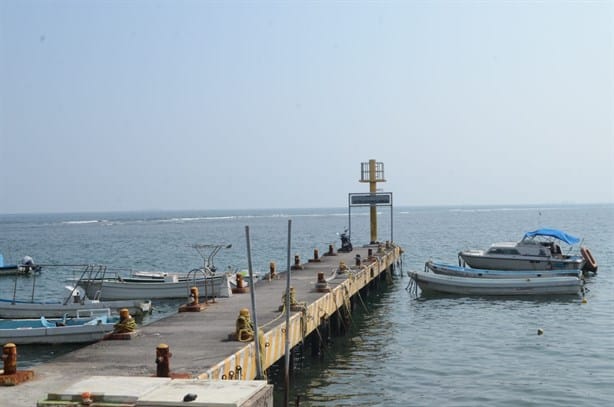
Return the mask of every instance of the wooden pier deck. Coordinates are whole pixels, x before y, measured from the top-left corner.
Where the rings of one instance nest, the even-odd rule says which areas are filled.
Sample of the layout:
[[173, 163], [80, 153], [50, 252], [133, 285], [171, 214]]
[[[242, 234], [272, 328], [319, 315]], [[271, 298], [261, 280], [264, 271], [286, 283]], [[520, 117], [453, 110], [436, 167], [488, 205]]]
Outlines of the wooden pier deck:
[[[0, 387], [0, 406], [34, 406], [49, 393], [57, 392], [80, 380], [92, 376], [118, 376], [151, 377], [156, 375], [156, 346], [167, 343], [171, 351], [170, 366], [171, 373], [186, 375], [201, 379], [230, 379], [251, 380], [257, 377], [254, 342], [241, 342], [229, 340], [229, 335], [234, 333], [236, 320], [242, 307], [251, 310], [250, 293], [245, 293], [217, 299], [201, 312], [185, 312], [174, 314], [138, 329], [138, 333], [130, 340], [101, 341], [34, 367], [34, 379], [12, 387]], [[277, 279], [259, 281], [255, 288], [258, 325], [262, 328], [264, 345], [263, 370], [284, 357], [285, 332], [289, 332], [291, 347], [295, 346], [343, 307], [358, 293], [392, 271], [399, 264], [402, 249], [393, 244], [382, 244], [357, 247], [350, 253], [338, 253], [334, 256], [320, 255], [318, 260], [301, 263], [301, 269], [291, 271], [291, 285], [296, 293], [296, 301], [305, 305], [291, 313], [290, 326], [286, 331], [285, 318], [280, 310], [286, 286], [286, 273], [279, 273]], [[341, 261], [351, 269], [329, 281], [330, 293], [315, 290], [318, 272], [322, 272], [327, 279], [338, 268]], [[356, 255], [360, 255], [361, 263], [356, 265]]]

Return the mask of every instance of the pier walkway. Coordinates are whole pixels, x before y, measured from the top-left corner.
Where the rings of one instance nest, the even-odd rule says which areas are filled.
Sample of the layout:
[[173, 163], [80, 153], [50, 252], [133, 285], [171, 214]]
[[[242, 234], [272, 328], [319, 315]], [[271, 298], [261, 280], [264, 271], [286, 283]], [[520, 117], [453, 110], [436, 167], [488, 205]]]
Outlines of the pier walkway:
[[[168, 344], [171, 353], [170, 364], [171, 373], [202, 379], [230, 379], [251, 380], [256, 377], [255, 346], [253, 342], [230, 341], [229, 336], [235, 332], [235, 324], [241, 308], [251, 309], [250, 294], [245, 293], [217, 299], [201, 312], [184, 312], [174, 314], [139, 328], [138, 333], [130, 340], [110, 340], [98, 342], [34, 367], [35, 378], [15, 386], [0, 388], [0, 406], [34, 406], [49, 393], [57, 392], [84, 378], [95, 376], [118, 376], [151, 377], [156, 375], [156, 349], [159, 344]], [[255, 288], [258, 324], [263, 332], [264, 356], [262, 360], [263, 370], [284, 357], [285, 331], [289, 332], [291, 347], [295, 346], [343, 307], [360, 291], [392, 272], [401, 260], [401, 249], [393, 244], [380, 244], [354, 248], [352, 252], [321, 256], [301, 264], [298, 270], [291, 270], [291, 285], [294, 289], [296, 301], [303, 304], [291, 313], [290, 326], [286, 331], [284, 314], [280, 312], [286, 287], [286, 273], [279, 273], [276, 279], [258, 281]], [[319, 272], [328, 280], [329, 292], [322, 292], [315, 289]], [[351, 269], [342, 274], [335, 274], [341, 261]], [[360, 255], [362, 261], [357, 266], [356, 255]]]

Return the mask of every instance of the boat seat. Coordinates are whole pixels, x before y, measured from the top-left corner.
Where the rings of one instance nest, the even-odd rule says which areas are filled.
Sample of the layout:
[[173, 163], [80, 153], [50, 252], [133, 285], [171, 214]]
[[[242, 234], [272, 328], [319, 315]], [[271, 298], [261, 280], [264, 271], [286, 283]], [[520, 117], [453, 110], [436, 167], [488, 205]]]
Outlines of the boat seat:
[[43, 327], [48, 328], [56, 327], [56, 325], [55, 324], [50, 322], [43, 316], [42, 315], [40, 320]]
[[85, 323], [84, 325], [99, 325], [105, 323], [105, 322], [103, 319], [103, 317], [97, 317]]

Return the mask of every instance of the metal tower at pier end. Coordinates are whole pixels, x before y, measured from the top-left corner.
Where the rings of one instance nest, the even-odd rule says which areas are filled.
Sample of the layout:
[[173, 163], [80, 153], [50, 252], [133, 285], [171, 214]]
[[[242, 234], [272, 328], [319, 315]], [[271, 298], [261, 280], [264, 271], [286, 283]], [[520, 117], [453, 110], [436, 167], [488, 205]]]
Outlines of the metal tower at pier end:
[[361, 178], [358, 182], [369, 183], [371, 191], [367, 194], [363, 193], [349, 193], [349, 210], [350, 236], [351, 234], [351, 208], [354, 206], [370, 206], [370, 241], [372, 245], [377, 242], [377, 206], [391, 206], [391, 233], [390, 240], [393, 241], [392, 224], [392, 193], [377, 193], [377, 182], [387, 182], [384, 178], [384, 167], [383, 163], [374, 161], [373, 159], [368, 162], [361, 163]]
[[370, 240], [372, 244], [377, 242], [377, 203], [375, 200], [377, 189], [377, 182], [387, 182], [384, 178], [384, 164], [381, 162], [376, 162], [373, 158], [367, 162], [361, 163], [361, 177], [360, 182], [365, 183], [369, 182], [369, 190], [370, 194], [373, 198], [370, 204]]

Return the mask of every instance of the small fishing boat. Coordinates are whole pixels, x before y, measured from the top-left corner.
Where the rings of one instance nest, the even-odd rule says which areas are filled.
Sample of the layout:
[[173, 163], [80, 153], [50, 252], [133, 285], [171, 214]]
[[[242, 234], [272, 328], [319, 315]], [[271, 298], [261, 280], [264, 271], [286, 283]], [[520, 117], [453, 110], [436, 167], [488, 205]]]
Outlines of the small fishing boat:
[[152, 307], [151, 300], [133, 300], [101, 301], [98, 299], [90, 299], [81, 287], [65, 286], [69, 293], [63, 301], [37, 301], [33, 296], [30, 300], [4, 299], [0, 298], [0, 318], [10, 318], [14, 319], [23, 318], [36, 318], [41, 315], [48, 317], [55, 318], [64, 316], [75, 317], [80, 310], [105, 309], [110, 309], [117, 312], [122, 309], [127, 309], [131, 315], [142, 315], [152, 312]]
[[581, 276], [581, 270], [500, 270], [478, 269], [438, 263], [430, 261], [425, 263], [425, 270], [438, 274], [462, 277], [487, 278], [531, 278], [546, 277]]
[[5, 264], [3, 255], [0, 253], [0, 276], [13, 275], [25, 275], [29, 274], [33, 272], [38, 272], [41, 270], [41, 266], [35, 264], [30, 256], [25, 256], [19, 264]]
[[520, 242], [508, 242], [496, 243], [486, 250], [467, 250], [459, 252], [459, 265], [467, 265], [473, 268], [482, 269], [505, 270], [579, 270], [597, 272], [597, 264], [589, 249], [582, 245], [579, 255], [564, 254], [558, 242], [563, 242], [570, 246], [570, 250], [582, 240], [561, 230], [545, 228], [525, 233]]
[[577, 276], [522, 278], [475, 278], [446, 275], [425, 271], [409, 271], [407, 275], [425, 292], [436, 292], [452, 294], [469, 295], [505, 296], [514, 295], [550, 295], [579, 294], [583, 289], [583, 280]]
[[17, 345], [34, 344], [55, 344], [96, 342], [102, 339], [104, 335], [112, 331], [117, 320], [111, 317], [109, 309], [79, 310], [75, 318], [66, 317], [57, 319], [51, 319], [44, 316], [36, 319], [6, 319], [0, 320], [0, 343], [13, 343]]

